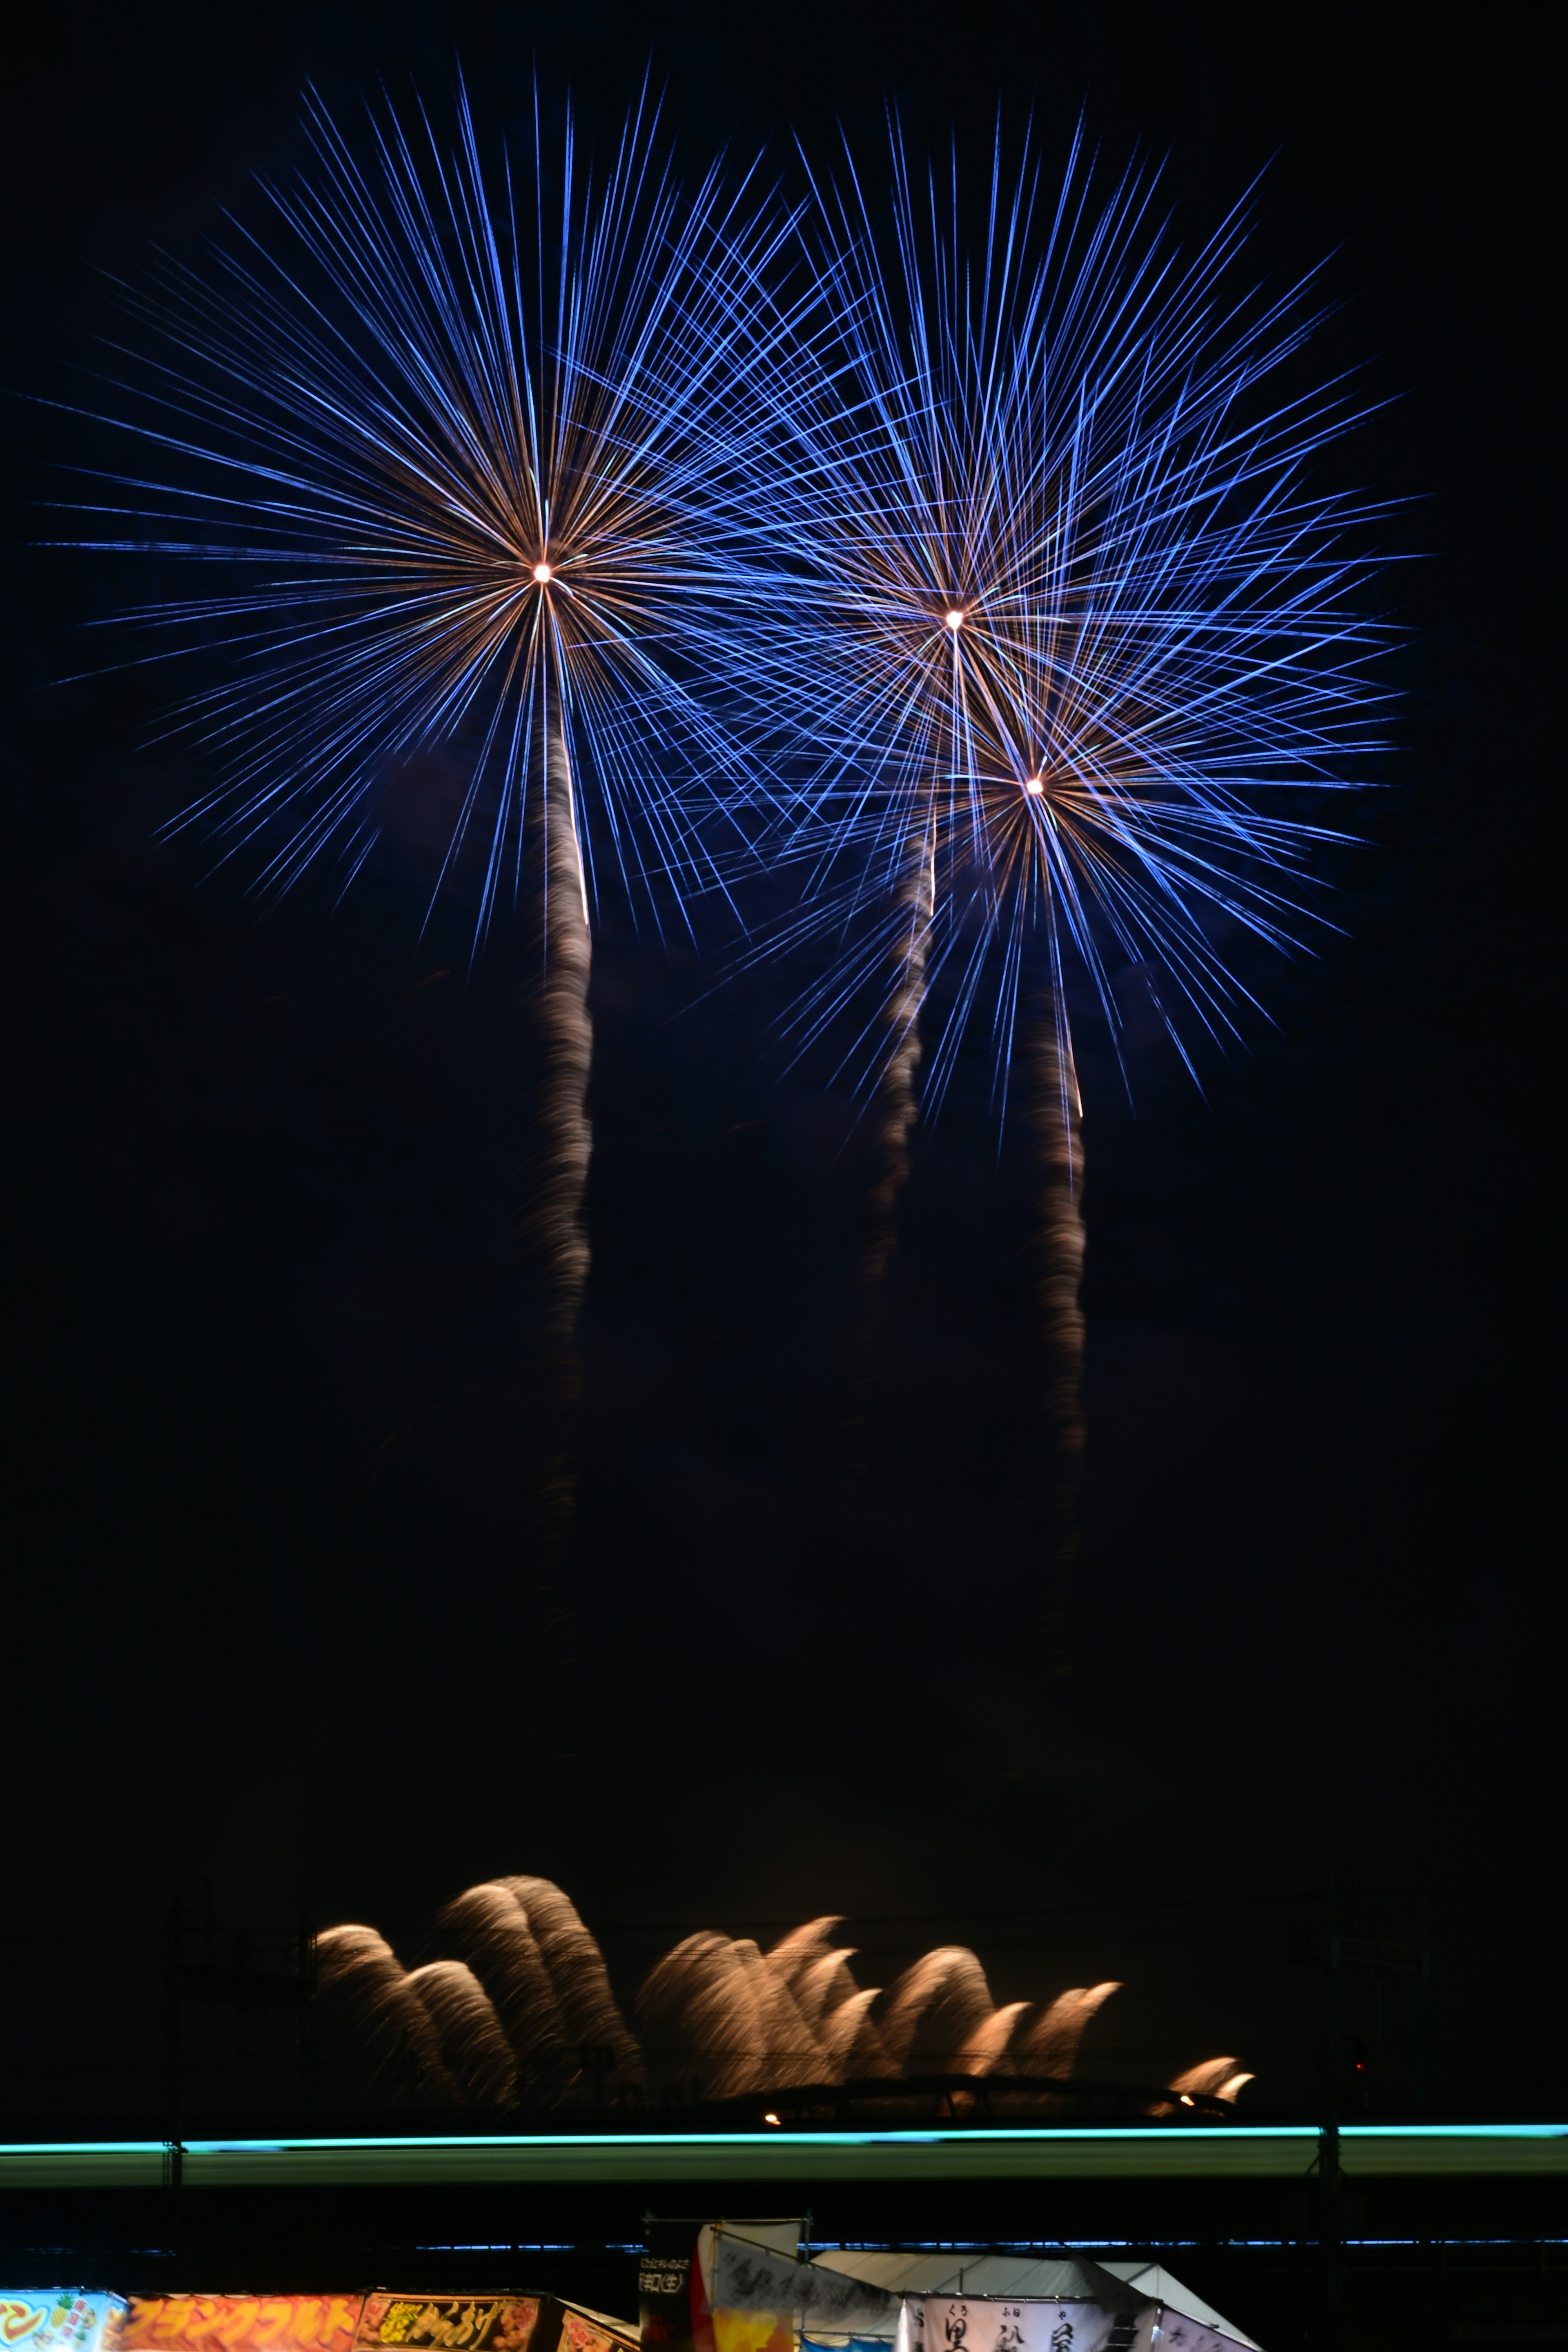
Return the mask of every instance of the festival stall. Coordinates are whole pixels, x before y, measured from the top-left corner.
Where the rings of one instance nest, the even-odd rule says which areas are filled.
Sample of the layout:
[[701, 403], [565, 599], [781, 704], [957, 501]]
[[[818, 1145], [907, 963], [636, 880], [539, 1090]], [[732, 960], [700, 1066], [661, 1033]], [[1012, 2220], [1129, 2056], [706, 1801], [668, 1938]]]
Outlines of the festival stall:
[[318, 2294], [138, 2296], [66, 2289], [0, 2293], [0, 2352], [1259, 2352], [1249, 2338], [1157, 2265], [1097, 2262], [1068, 2252], [1047, 2258], [942, 2252], [828, 2252], [806, 2261], [796, 2220], [781, 2222], [653, 2223], [639, 2272], [640, 2328], [550, 2294], [433, 2295], [382, 2290]]
[[794, 2223], [742, 2224], [654, 2225], [641, 2272], [642, 2352], [1259, 2352], [1250, 2338], [1158, 2265], [1096, 2262], [1069, 2252], [1046, 2258], [952, 2252], [827, 2252], [808, 2262], [787, 2243]]

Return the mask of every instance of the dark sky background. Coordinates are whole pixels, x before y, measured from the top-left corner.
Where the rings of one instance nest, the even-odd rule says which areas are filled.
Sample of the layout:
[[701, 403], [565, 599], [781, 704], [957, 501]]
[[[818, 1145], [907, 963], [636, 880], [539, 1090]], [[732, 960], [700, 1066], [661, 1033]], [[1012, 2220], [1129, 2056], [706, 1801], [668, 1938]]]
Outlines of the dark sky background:
[[[257, 170], [288, 163], [301, 79], [440, 80], [459, 51], [490, 131], [526, 106], [531, 60], [611, 120], [650, 52], [694, 149], [874, 128], [889, 90], [918, 135], [987, 138], [998, 96], [1035, 102], [1047, 147], [1084, 106], [1115, 152], [1166, 152], [1181, 220], [1195, 235], [1268, 163], [1257, 250], [1279, 281], [1335, 248], [1328, 354], [1365, 357], [1377, 417], [1354, 463], [1374, 488], [1416, 499], [1394, 593], [1411, 633], [1389, 789], [1343, 875], [1347, 937], [1267, 985], [1278, 1024], [1200, 1100], [1149, 1054], [1130, 1114], [1089, 1055], [1089, 1474], [1070, 1695], [1043, 1683], [1040, 1445], [1029, 1409], [1028, 1168], [1020, 1144], [996, 1154], [979, 1066], [922, 1141], [889, 1307], [865, 1476], [847, 1492], [836, 1431], [865, 1164], [824, 1067], [784, 1071], [777, 974], [708, 994], [713, 967], [660, 954], [611, 924], [596, 979], [586, 1403], [578, 1531], [563, 1586], [551, 1581], [529, 1503], [538, 1339], [513, 1238], [530, 1155], [533, 969], [521, 934], [465, 979], [467, 908], [451, 906], [421, 944], [418, 841], [334, 917], [308, 892], [259, 922], [237, 876], [203, 886], [200, 847], [153, 830], [199, 789], [190, 755], [146, 750], [154, 689], [123, 677], [58, 687], [123, 582], [30, 547], [61, 428], [6, 403], [8, 965], [5, 1960], [13, 2112], [86, 2112], [151, 2096], [155, 1932], [163, 1906], [210, 1882], [224, 1916], [281, 1930], [301, 1907], [415, 1937], [438, 1903], [477, 1876], [526, 1870], [557, 1876], [601, 1929], [626, 1981], [677, 1933], [845, 1911], [871, 1980], [955, 1935], [980, 1948], [999, 2000], [1126, 1979], [1086, 2051], [1086, 2071], [1159, 2078], [1218, 2050], [1258, 2068], [1260, 2105], [1310, 2097], [1317, 1993], [1285, 1963], [1289, 1927], [1322, 1918], [1331, 1879], [1404, 1933], [1428, 1902], [1436, 1955], [1436, 2088], [1447, 2107], [1547, 2107], [1564, 2099], [1541, 134], [1533, 14], [1394, 7], [607, 0], [583, 8], [292, 4], [30, 10], [6, 52], [5, 383], [72, 397], [108, 319], [102, 267], [157, 239], [184, 250]], [[1376, 2095], [1408, 2099], [1408, 2049], [1391, 2044]]]

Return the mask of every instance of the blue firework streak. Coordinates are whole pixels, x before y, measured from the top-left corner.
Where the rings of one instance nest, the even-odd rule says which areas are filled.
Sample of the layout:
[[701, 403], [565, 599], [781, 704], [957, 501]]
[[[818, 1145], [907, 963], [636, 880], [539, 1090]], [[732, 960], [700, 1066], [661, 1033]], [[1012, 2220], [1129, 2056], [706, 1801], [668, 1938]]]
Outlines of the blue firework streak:
[[316, 859], [334, 858], [350, 881], [375, 841], [380, 788], [402, 762], [465, 731], [466, 791], [445, 852], [444, 880], [470, 840], [484, 850], [478, 940], [504, 893], [517, 894], [545, 755], [563, 767], [585, 912], [606, 855], [642, 904], [684, 898], [719, 879], [704, 821], [760, 790], [760, 775], [718, 716], [715, 694], [730, 675], [731, 576], [692, 521], [697, 430], [720, 360], [717, 252], [756, 268], [766, 239], [717, 167], [691, 195], [680, 188], [647, 91], [602, 170], [584, 161], [568, 119], [556, 174], [546, 174], [537, 107], [526, 173], [486, 171], [461, 85], [450, 142], [426, 116], [371, 111], [356, 145], [311, 95], [305, 115], [311, 160], [288, 187], [269, 187], [270, 227], [213, 244], [199, 271], [167, 260], [126, 299], [140, 330], [109, 421], [134, 432], [153, 465], [110, 477], [130, 498], [90, 510], [115, 517], [119, 535], [72, 543], [183, 560], [221, 575], [219, 587], [119, 615], [155, 634], [149, 661], [219, 646], [227, 656], [221, 682], [190, 697], [178, 717], [220, 769], [221, 783], [180, 822], [209, 824], [226, 855], [254, 856], [262, 892], [286, 891]]
[[1048, 992], [1062, 1070], [1071, 1071], [1066, 992], [1073, 968], [1120, 1038], [1113, 971], [1127, 962], [1161, 971], [1165, 1023], [1185, 1059], [1194, 1028], [1231, 1042], [1251, 998], [1234, 946], [1247, 936], [1293, 950], [1324, 918], [1312, 868], [1338, 832], [1323, 797], [1361, 782], [1378, 743], [1375, 664], [1391, 633], [1364, 611], [1367, 525], [1384, 507], [1314, 484], [1313, 460], [1355, 417], [1344, 383], [1300, 390], [1296, 354], [1316, 322], [1308, 286], [1270, 302], [1242, 281], [1247, 206], [1185, 258], [1155, 211], [1156, 174], [1135, 168], [1107, 184], [1079, 142], [1058, 189], [1030, 154], [1009, 182], [998, 146], [971, 236], [953, 176], [919, 180], [894, 126], [888, 203], [873, 203], [855, 169], [816, 181], [802, 235], [805, 268], [793, 304], [752, 280], [731, 324], [748, 356], [749, 440], [737, 403], [724, 494], [752, 548], [751, 674], [799, 782], [793, 850], [814, 859], [805, 906], [786, 936], [838, 939], [827, 974], [795, 1013], [798, 1034], [815, 1037], [871, 992], [880, 1007], [849, 1057], [864, 1076], [897, 1063], [926, 993], [949, 968], [926, 1104], [939, 1102], [970, 1016], [988, 1008], [1003, 1097], [1022, 1003]]

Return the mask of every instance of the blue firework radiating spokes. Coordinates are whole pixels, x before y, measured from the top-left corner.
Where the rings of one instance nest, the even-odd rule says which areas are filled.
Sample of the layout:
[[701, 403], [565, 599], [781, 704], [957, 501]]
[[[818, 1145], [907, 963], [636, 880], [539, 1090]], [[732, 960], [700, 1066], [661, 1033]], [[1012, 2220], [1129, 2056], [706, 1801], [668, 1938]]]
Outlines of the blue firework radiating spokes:
[[289, 186], [269, 188], [271, 224], [214, 242], [199, 270], [171, 260], [125, 295], [137, 326], [107, 419], [139, 436], [138, 467], [109, 477], [122, 495], [93, 503], [116, 535], [72, 541], [201, 565], [218, 584], [118, 615], [153, 633], [150, 660], [216, 646], [226, 657], [220, 681], [189, 697], [178, 717], [217, 766], [219, 783], [180, 821], [208, 823], [226, 854], [254, 860], [260, 889], [282, 892], [323, 856], [351, 880], [376, 839], [379, 791], [398, 764], [465, 731], [463, 795], [446, 849], [443, 879], [469, 843], [483, 851], [478, 940], [504, 893], [517, 893], [529, 833], [525, 809], [547, 736], [564, 749], [586, 899], [607, 854], [635, 898], [656, 908], [719, 879], [705, 819], [761, 790], [761, 775], [717, 714], [733, 584], [722, 555], [693, 525], [695, 433], [721, 353], [705, 287], [721, 247], [755, 268], [764, 234], [717, 166], [691, 194], [682, 190], [646, 90], [607, 164], [585, 162], [568, 118], [552, 172], [536, 114], [525, 173], [509, 157], [487, 173], [461, 84], [450, 141], [420, 110], [406, 125], [384, 107], [351, 140], [312, 95], [306, 104], [310, 161]]
[[816, 861], [793, 934], [839, 940], [825, 977], [795, 1012], [798, 1032], [813, 1037], [872, 992], [883, 1013], [858, 1032], [861, 1075], [882, 1068], [944, 965], [951, 982], [925, 1099], [939, 1101], [971, 1014], [989, 1004], [1003, 1094], [1021, 1003], [1047, 992], [1068, 1066], [1067, 984], [1074, 968], [1118, 1035], [1117, 968], [1130, 962], [1163, 973], [1166, 1025], [1185, 1056], [1193, 1024], [1226, 1042], [1249, 1002], [1239, 938], [1294, 948], [1324, 919], [1312, 868], [1337, 832], [1313, 801], [1363, 782], [1377, 743], [1375, 662], [1390, 633], [1364, 610], [1366, 526], [1382, 508], [1314, 481], [1314, 460], [1355, 418], [1344, 384], [1300, 388], [1297, 354], [1316, 322], [1304, 287], [1269, 301], [1243, 282], [1246, 206], [1184, 258], [1154, 210], [1155, 175], [1134, 168], [1106, 187], [1079, 142], [1054, 193], [1030, 154], [1009, 184], [996, 142], [985, 200], [966, 218], [957, 179], [919, 181], [893, 127], [889, 202], [874, 204], [856, 169], [815, 182], [793, 300], [751, 281], [731, 321], [746, 359], [750, 440], [737, 411], [714, 467], [753, 568], [749, 673], [796, 779], [795, 851]]

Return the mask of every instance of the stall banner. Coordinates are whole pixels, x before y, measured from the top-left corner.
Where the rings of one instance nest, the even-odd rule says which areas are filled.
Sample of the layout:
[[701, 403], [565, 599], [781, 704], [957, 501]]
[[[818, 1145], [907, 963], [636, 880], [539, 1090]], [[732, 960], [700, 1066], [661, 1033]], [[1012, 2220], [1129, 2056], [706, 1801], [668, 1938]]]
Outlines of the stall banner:
[[1244, 2352], [1237, 2338], [1129, 2288], [1127, 2305], [1114, 2311], [1093, 2300], [924, 2297], [905, 2297], [893, 2352]]
[[[1114, 2313], [1093, 2300], [1067, 2298], [1023, 2299], [927, 2296], [906, 2298], [897, 2340], [897, 2352], [1142, 2352], [1151, 2344], [1156, 2307], [1139, 2296], [1139, 2307]], [[1197, 2347], [1183, 2347], [1183, 2352], [1197, 2352]], [[1167, 2340], [1161, 2331], [1162, 2352]]]
[[119, 2352], [353, 2352], [363, 2296], [357, 2293], [330, 2295], [225, 2296], [184, 2294], [132, 2298], [119, 2340]]
[[0, 2352], [26, 2345], [30, 2352], [113, 2352], [126, 2308], [123, 2297], [100, 2292], [63, 2288], [53, 2290], [0, 2291]]
[[847, 2335], [878, 2327], [890, 2332], [900, 2308], [897, 2297], [851, 2276], [810, 2263], [799, 2262], [721, 2227], [714, 2231], [710, 2290], [716, 2352], [791, 2352], [798, 2327]]
[[[1162, 2305], [1156, 2312], [1157, 2330], [1153, 2339], [1160, 2352], [1168, 2352], [1168, 2347], [1176, 2347], [1176, 2352], [1244, 2352], [1236, 2338], [1205, 2324], [1188, 2317]], [[1147, 2337], [1142, 2336], [1136, 2339], [1140, 2352]]]
[[712, 2231], [709, 2288], [714, 2352], [795, 2352], [794, 2284], [801, 2265], [790, 2258], [718, 2226]]
[[[525, 2352], [537, 2333], [541, 2309], [540, 2297], [426, 2295], [379, 2292], [365, 2296], [354, 2342], [359, 2352], [376, 2352], [377, 2347], [407, 2347], [407, 2352]], [[542, 2343], [535, 2352], [554, 2352]]]

